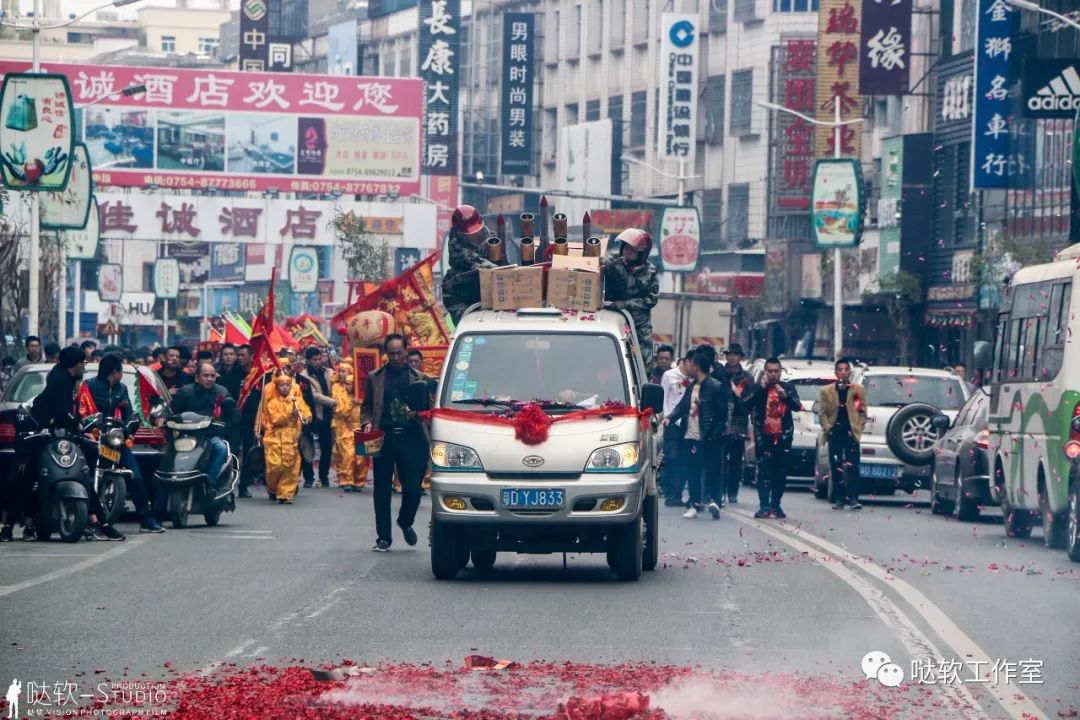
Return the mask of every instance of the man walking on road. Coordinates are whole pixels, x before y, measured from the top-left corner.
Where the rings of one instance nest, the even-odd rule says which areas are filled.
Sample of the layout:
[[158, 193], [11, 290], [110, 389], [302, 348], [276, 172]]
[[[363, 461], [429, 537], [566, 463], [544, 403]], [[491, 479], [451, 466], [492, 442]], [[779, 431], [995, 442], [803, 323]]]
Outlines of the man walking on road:
[[421, 482], [428, 457], [426, 437], [418, 421], [405, 405], [409, 384], [423, 380], [423, 376], [408, 365], [406, 339], [398, 334], [387, 335], [384, 345], [388, 363], [368, 375], [365, 381], [364, 397], [361, 409], [361, 421], [364, 431], [381, 430], [385, 433], [382, 450], [374, 460], [374, 501], [376, 518], [377, 540], [373, 550], [387, 553], [392, 543], [391, 520], [392, 479], [396, 467], [403, 489], [403, 497], [397, 523], [408, 545], [416, 545], [418, 538], [412, 526], [421, 501]]
[[842, 509], [846, 505], [857, 511], [862, 507], [858, 500], [860, 477], [860, 440], [867, 418], [867, 404], [865, 387], [850, 383], [851, 367], [849, 360], [840, 359], [835, 362], [836, 383], [822, 387], [819, 398], [819, 413], [822, 430], [828, 444], [832, 480], [830, 497], [833, 509]]
[[[679, 427], [666, 423], [663, 429], [663, 458], [661, 488], [665, 498], [665, 507], [678, 507], [683, 506], [682, 494], [687, 482], [682, 447], [682, 440]], [[687, 353], [679, 362], [664, 373], [660, 383], [664, 391], [663, 418], [669, 418], [674, 413], [692, 380], [692, 353]]]
[[[332, 462], [333, 438], [331, 423], [336, 403], [333, 398], [326, 372], [323, 366], [325, 356], [319, 348], [312, 346], [305, 353], [306, 363], [305, 367], [298, 376], [304, 398], [312, 414], [312, 420], [305, 430], [313, 444], [317, 437], [319, 448], [319, 472], [321, 487], [329, 487], [329, 475]], [[314, 486], [314, 474], [313, 463], [305, 460], [302, 465], [305, 489]]]
[[758, 465], [757, 484], [759, 499], [759, 509], [755, 514], [754, 518], [787, 518], [780, 504], [786, 487], [787, 464], [794, 433], [793, 412], [802, 409], [795, 385], [781, 380], [782, 366], [778, 358], [773, 357], [766, 360], [765, 371], [760, 384], [747, 391], [742, 398], [743, 405], [752, 416]]
[[720, 459], [721, 439], [727, 427], [728, 398], [731, 389], [711, 376], [712, 362], [707, 354], [698, 351], [692, 358], [694, 382], [685, 393], [668, 422], [680, 426], [683, 439], [683, 460], [690, 491], [690, 507], [682, 517], [692, 519], [706, 508], [714, 519], [719, 519], [723, 501], [723, 487], [720, 475]]
[[728, 502], [733, 504], [737, 502], [737, 497], [743, 476], [743, 457], [749, 425], [748, 415], [740, 399], [752, 383], [752, 378], [742, 365], [744, 354], [740, 344], [733, 342], [725, 352], [725, 365], [714, 371], [713, 376], [722, 383], [730, 386], [732, 392], [729, 410], [728, 430], [722, 440], [722, 463], [721, 472]]

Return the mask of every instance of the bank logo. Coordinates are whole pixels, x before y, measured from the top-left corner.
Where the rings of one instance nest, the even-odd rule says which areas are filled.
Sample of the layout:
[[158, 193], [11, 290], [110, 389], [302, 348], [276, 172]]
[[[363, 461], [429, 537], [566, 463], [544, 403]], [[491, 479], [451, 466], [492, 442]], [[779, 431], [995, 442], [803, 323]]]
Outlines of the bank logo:
[[1037, 112], [1065, 112], [1074, 113], [1080, 105], [1080, 76], [1074, 66], [1069, 66], [1063, 70], [1027, 100], [1027, 106], [1030, 111]]

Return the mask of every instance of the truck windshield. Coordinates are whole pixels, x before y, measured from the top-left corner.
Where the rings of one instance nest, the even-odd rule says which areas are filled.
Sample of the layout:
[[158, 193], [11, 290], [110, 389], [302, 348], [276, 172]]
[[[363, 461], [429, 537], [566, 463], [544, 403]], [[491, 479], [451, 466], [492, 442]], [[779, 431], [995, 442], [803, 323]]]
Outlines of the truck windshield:
[[[550, 413], [563, 405], [569, 409], [597, 407], [609, 402], [629, 404], [629, 396], [617, 339], [608, 335], [511, 333], [470, 333], [457, 342], [442, 389], [441, 406], [483, 412], [501, 409], [508, 402], [542, 401]], [[476, 401], [492, 400], [492, 406]]]

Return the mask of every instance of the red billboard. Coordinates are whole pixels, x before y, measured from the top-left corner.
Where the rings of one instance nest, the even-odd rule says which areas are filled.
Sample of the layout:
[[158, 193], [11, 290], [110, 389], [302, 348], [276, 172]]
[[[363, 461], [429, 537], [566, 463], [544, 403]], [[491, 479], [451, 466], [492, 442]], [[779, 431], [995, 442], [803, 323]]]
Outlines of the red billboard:
[[[170, 188], [240, 190], [408, 196], [419, 191], [423, 84], [419, 79], [239, 72], [226, 70], [49, 64], [46, 71], [68, 76], [76, 108], [97, 102], [83, 110], [79, 130], [89, 149], [96, 182], [103, 185]], [[25, 62], [0, 61], [0, 74], [26, 71]], [[142, 85], [146, 91], [130, 96], [121, 95], [121, 89]]]

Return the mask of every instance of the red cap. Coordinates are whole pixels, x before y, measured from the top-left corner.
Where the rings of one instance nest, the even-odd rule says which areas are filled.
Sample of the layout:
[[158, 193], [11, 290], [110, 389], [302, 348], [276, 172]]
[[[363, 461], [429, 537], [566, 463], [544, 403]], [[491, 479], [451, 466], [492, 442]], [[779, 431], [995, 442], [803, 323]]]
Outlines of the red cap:
[[625, 230], [617, 236], [616, 242], [625, 243], [640, 254], [639, 259], [643, 261], [647, 258], [651, 251], [653, 243], [650, 233], [638, 228], [630, 228]]
[[475, 207], [468, 205], [462, 205], [454, 210], [452, 217], [452, 228], [455, 232], [467, 235], [471, 235], [481, 230], [484, 226], [484, 220]]

